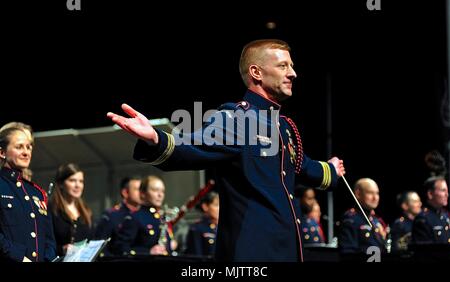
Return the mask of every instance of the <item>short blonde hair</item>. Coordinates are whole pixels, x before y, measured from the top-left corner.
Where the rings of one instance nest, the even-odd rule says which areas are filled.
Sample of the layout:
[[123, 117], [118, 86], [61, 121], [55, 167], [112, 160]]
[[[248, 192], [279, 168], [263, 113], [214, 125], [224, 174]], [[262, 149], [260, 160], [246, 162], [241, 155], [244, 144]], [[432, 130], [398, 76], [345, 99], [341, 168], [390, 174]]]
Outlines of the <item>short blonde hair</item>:
[[288, 44], [282, 40], [274, 39], [262, 39], [260, 40], [256, 40], [251, 42], [244, 46], [240, 57], [239, 68], [240, 73], [243, 80], [246, 86], [248, 87], [248, 72], [250, 65], [254, 64], [261, 63], [264, 57], [264, 51], [267, 49], [277, 49], [289, 51], [291, 50]]
[[152, 183], [156, 181], [159, 181], [163, 183], [164, 184], [163, 180], [159, 177], [154, 175], [151, 175], [144, 177], [142, 181], [140, 186], [140, 190], [142, 193], [146, 193], [152, 186]]

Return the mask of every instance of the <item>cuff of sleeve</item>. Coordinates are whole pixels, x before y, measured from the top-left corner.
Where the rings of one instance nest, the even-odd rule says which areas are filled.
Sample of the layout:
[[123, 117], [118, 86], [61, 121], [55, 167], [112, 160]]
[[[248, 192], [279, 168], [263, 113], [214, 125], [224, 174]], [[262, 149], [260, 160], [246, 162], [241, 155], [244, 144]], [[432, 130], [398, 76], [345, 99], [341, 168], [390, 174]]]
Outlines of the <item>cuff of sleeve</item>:
[[175, 141], [173, 135], [160, 130], [156, 129], [159, 139], [159, 143], [155, 145], [151, 145], [146, 142], [142, 140], [138, 140], [134, 150], [134, 159], [141, 161], [146, 161], [153, 165], [158, 165], [166, 161], [172, 154], [175, 148]]
[[319, 188], [319, 189], [324, 190], [328, 189], [331, 185], [333, 181], [332, 182], [333, 178], [332, 176], [333, 172], [335, 175], [334, 167], [332, 168], [333, 167], [329, 164], [325, 162], [319, 161], [320, 165], [321, 164], [323, 171], [322, 182]]

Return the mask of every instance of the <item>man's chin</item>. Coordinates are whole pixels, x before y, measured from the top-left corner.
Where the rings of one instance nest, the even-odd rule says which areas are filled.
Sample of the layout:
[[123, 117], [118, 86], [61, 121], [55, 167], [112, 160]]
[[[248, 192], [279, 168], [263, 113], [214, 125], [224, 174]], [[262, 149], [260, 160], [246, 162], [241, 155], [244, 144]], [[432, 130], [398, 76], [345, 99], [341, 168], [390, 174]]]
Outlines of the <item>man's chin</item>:
[[377, 207], [375, 206], [374, 208], [373, 205], [369, 205], [361, 203], [362, 206], [364, 210], [372, 211], [373, 210]]
[[292, 96], [292, 92], [288, 93], [285, 93], [281, 94], [278, 98], [279, 101], [283, 101], [291, 97]]

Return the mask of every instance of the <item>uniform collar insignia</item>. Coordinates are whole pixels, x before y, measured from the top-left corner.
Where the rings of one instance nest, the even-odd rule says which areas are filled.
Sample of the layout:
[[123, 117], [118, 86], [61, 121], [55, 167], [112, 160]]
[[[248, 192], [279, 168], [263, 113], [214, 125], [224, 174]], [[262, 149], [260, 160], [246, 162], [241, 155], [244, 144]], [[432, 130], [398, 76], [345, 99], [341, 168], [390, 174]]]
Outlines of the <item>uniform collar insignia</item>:
[[9, 169], [9, 168], [4, 167], [0, 170], [0, 174], [6, 177], [15, 181], [18, 180], [21, 174], [19, 171], [13, 169]]
[[280, 104], [276, 103], [276, 102], [265, 98], [259, 94], [248, 89], [244, 97], [244, 100], [249, 102], [252, 106], [253, 105], [262, 110], [280, 110], [281, 106]]

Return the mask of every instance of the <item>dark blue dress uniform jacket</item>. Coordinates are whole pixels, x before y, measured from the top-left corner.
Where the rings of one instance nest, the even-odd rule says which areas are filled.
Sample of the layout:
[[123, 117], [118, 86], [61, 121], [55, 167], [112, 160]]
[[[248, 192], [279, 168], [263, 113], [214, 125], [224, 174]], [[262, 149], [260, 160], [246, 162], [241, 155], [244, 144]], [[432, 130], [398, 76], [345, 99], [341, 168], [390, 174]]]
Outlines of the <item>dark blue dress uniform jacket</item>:
[[[228, 103], [221, 106], [204, 125], [202, 129], [190, 134], [188, 138], [184, 136], [183, 140], [191, 140], [191, 144], [180, 144], [180, 136], [157, 130], [160, 142], [156, 145], [150, 145], [141, 139], [137, 142], [134, 153], [134, 159], [148, 162], [165, 171], [176, 170], [194, 170], [212, 168], [217, 170], [217, 184], [220, 194], [220, 210], [216, 252], [216, 259], [222, 261], [302, 261], [299, 205], [293, 198], [295, 183], [296, 169], [298, 174], [298, 181], [306, 185], [325, 189], [337, 183], [337, 176], [333, 166], [326, 163], [313, 160], [304, 155], [297, 128], [289, 118], [279, 115], [280, 105], [248, 90], [243, 101], [238, 103]], [[256, 133], [233, 117], [243, 112], [250, 115], [249, 120], [256, 119], [260, 127], [267, 129]], [[235, 140], [258, 140], [257, 145], [249, 145], [249, 142], [230, 142], [232, 145], [211, 143], [207, 136], [213, 129], [216, 140], [226, 136], [229, 142], [230, 136]], [[260, 149], [270, 148], [270, 144], [278, 144], [276, 154], [267, 154]], [[235, 126], [230, 130], [230, 124]]]
[[32, 261], [52, 261], [56, 256], [56, 246], [53, 233], [51, 216], [47, 209], [47, 196], [45, 191], [34, 183], [24, 180], [18, 171], [2, 168], [0, 172], [0, 260], [5, 260], [22, 261], [25, 256]]
[[121, 253], [113, 248], [116, 243], [117, 237], [118, 232], [121, 227], [125, 217], [130, 215], [133, 213], [123, 202], [121, 204], [107, 210], [103, 213], [96, 227], [95, 232], [95, 239], [106, 239], [111, 238], [111, 240], [102, 254], [105, 255], [119, 254]]
[[406, 215], [405, 215], [395, 220], [390, 232], [392, 241], [392, 251], [395, 252], [403, 251], [407, 250], [408, 246], [412, 239], [412, 235], [413, 221]]
[[322, 228], [320, 224], [312, 218], [310, 218], [306, 216], [302, 216], [301, 225], [303, 238], [302, 238], [304, 243], [307, 244], [315, 245], [325, 243], [325, 240]]
[[[150, 249], [157, 244], [160, 237], [161, 231], [160, 227], [161, 223], [161, 215], [154, 207], [148, 206], [142, 206], [139, 210], [129, 215], [125, 216], [124, 220], [118, 232], [118, 237], [116, 242], [114, 248], [120, 251], [122, 255], [150, 255]], [[167, 241], [166, 246], [168, 253], [171, 253], [170, 243], [171, 239], [169, 231], [165, 237]]]
[[446, 244], [450, 244], [450, 221], [448, 213], [445, 209], [438, 211], [430, 207], [426, 208], [418, 215], [416, 217], [413, 224], [413, 230], [412, 235], [414, 243], [427, 243]]
[[[380, 219], [374, 215], [369, 216], [369, 220], [372, 222], [373, 228], [370, 227], [361, 212], [352, 208], [344, 214], [341, 224], [341, 228], [338, 239], [339, 250], [343, 254], [366, 254], [368, 248], [372, 246], [379, 247], [381, 252], [386, 252], [385, 239], [381, 236], [380, 231], [382, 224]], [[365, 213], [369, 215], [370, 211]]]
[[215, 253], [217, 226], [207, 217], [203, 217], [200, 221], [193, 224], [189, 227], [189, 231], [187, 236], [186, 243], [187, 247], [185, 253], [188, 254], [201, 256], [212, 257]]

